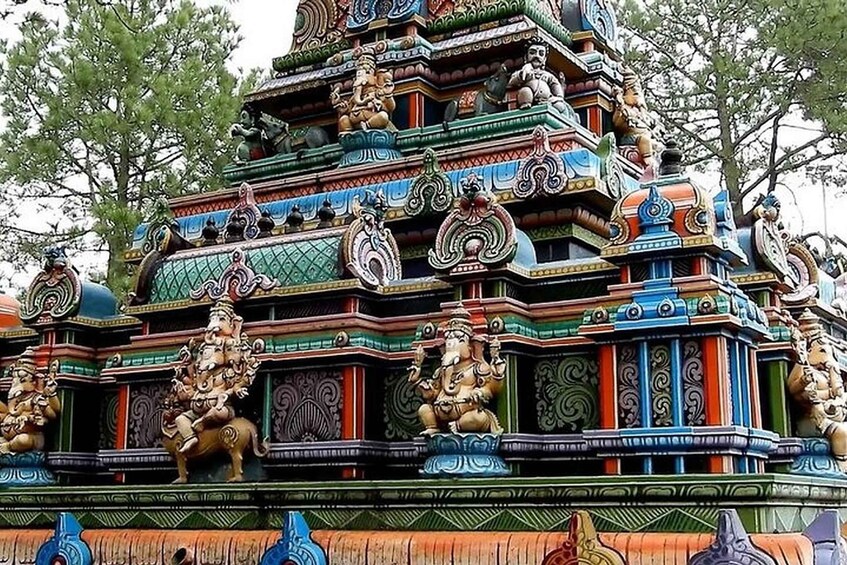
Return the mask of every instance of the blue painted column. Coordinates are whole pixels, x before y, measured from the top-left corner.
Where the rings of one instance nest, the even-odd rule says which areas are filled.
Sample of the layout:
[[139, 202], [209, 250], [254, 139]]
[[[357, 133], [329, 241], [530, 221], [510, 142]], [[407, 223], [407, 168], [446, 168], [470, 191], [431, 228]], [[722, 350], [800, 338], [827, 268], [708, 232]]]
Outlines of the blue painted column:
[[[639, 369], [639, 373], [640, 403], [642, 427], [647, 428], [652, 428], [652, 404], [651, 383], [650, 354], [648, 341], [644, 340], [639, 343], [639, 355], [638, 359]], [[648, 475], [652, 474], [653, 468], [653, 464], [652, 457], [646, 456], [644, 459], [643, 472]]]
[[[752, 427], [751, 412], [749, 356], [749, 349], [747, 345], [743, 343], [739, 343], [739, 353], [738, 357], [740, 388], [741, 394], [741, 413], [743, 425], [748, 428]], [[741, 466], [740, 471], [746, 473], [755, 472], [756, 466], [754, 461], [748, 457], [744, 457], [741, 461]]]
[[[684, 405], [683, 398], [682, 357], [681, 344], [679, 339], [672, 339], [670, 345], [670, 364], [671, 378], [670, 382], [671, 390], [671, 409], [672, 423], [674, 427], [680, 427], [684, 425], [683, 416]], [[674, 461], [675, 471], [678, 474], [684, 474], [685, 470], [684, 460], [683, 456], [677, 456]]]

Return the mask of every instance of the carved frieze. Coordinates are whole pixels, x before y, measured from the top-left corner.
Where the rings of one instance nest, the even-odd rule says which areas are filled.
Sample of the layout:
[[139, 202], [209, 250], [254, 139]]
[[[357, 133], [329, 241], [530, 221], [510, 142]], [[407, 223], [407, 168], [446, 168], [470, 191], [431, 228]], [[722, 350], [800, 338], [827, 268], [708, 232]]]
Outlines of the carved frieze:
[[342, 408], [341, 373], [337, 371], [299, 371], [285, 374], [281, 379], [275, 379], [272, 395], [272, 436], [274, 442], [307, 442], [337, 440], [341, 438], [341, 412]]

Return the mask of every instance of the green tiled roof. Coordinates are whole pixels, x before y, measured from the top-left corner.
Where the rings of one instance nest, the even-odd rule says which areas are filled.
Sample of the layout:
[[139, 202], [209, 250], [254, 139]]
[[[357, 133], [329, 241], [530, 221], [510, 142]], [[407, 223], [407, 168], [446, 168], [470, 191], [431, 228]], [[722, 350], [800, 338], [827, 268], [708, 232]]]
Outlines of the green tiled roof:
[[[247, 265], [258, 275], [263, 274], [278, 282], [280, 287], [287, 287], [340, 280], [339, 251], [341, 235], [335, 234], [322, 237], [291, 240], [274, 243], [263, 239], [263, 246], [243, 246]], [[190, 298], [189, 294], [208, 280], [216, 280], [231, 263], [232, 245], [192, 251], [185, 253], [179, 253], [167, 258], [157, 270], [152, 280], [149, 303], [153, 304], [185, 300]]]

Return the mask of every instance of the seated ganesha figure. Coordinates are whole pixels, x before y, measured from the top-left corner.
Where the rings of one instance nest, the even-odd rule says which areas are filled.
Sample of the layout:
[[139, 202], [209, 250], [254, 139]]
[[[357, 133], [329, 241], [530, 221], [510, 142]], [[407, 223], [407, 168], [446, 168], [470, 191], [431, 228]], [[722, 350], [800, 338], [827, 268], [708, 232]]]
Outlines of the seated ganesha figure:
[[796, 362], [788, 378], [788, 387], [792, 396], [804, 410], [804, 418], [798, 424], [798, 434], [805, 437], [821, 435], [829, 440], [832, 453], [842, 471], [847, 473], [847, 397], [841, 372], [841, 368], [835, 357], [832, 346], [816, 315], [807, 310], [799, 317], [799, 328], [792, 328], [792, 344], [795, 354]]
[[501, 433], [502, 428], [495, 414], [485, 407], [501, 389], [505, 375], [506, 364], [499, 354], [499, 341], [495, 338], [490, 345], [491, 363], [486, 362], [483, 355], [484, 337], [475, 336], [469, 313], [461, 305], [453, 313], [444, 330], [441, 363], [430, 378], [423, 378], [421, 374], [426, 355], [421, 345], [416, 349], [414, 363], [410, 370], [409, 381], [417, 386], [425, 401], [419, 410], [419, 417], [425, 428], [421, 435], [431, 435], [441, 432], [452, 432]]
[[236, 316], [231, 300], [221, 300], [212, 307], [209, 320], [202, 343], [198, 345], [193, 340], [180, 353], [181, 363], [174, 378], [170, 402], [174, 409], [164, 428], [166, 436], [172, 437], [177, 431], [182, 438], [181, 453], [190, 453], [199, 442], [197, 434], [208, 428], [220, 427], [236, 418], [232, 402], [233, 397], [245, 398], [260, 362], [252, 355], [252, 347], [242, 332], [242, 317]]
[[28, 348], [10, 369], [12, 381], [8, 396], [8, 404], [0, 403], [0, 432], [2, 436], [0, 443], [0, 453], [20, 453], [43, 450], [45, 442], [44, 429], [48, 422], [57, 418], [60, 410], [60, 403], [57, 393], [56, 373], [58, 372], [58, 362], [54, 361], [47, 376], [37, 370], [34, 349]]

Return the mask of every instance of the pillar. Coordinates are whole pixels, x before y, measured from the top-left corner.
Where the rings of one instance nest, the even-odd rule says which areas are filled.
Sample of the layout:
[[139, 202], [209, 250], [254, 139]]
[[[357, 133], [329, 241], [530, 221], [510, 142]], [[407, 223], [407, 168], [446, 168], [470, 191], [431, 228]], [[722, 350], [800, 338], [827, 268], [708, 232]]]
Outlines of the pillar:
[[597, 105], [594, 105], [587, 108], [587, 122], [586, 127], [599, 137], [603, 137], [603, 128], [601, 107]]
[[[672, 339], [670, 343], [670, 361], [671, 383], [671, 409], [672, 425], [675, 427], [680, 427], [684, 425], [683, 413], [684, 407], [682, 373], [682, 353], [680, 339]], [[677, 455], [674, 459], [675, 473], [684, 475], [685, 471], [684, 457]]]
[[408, 118], [409, 128], [416, 128], [425, 126], [424, 119], [424, 95], [420, 92], [412, 92], [409, 96], [409, 114]]
[[782, 437], [791, 437], [791, 427], [789, 405], [787, 396], [786, 385], [788, 374], [788, 363], [783, 360], [771, 361], [766, 364], [765, 368], [768, 386], [767, 395], [772, 420], [771, 424], [772, 430], [777, 433]]
[[[650, 428], [653, 426], [652, 419], [652, 399], [651, 382], [650, 359], [650, 351], [648, 342], [643, 339], [638, 345], [639, 398], [641, 413], [641, 423], [643, 428]], [[647, 475], [652, 475], [653, 465], [652, 457], [646, 456], [643, 463], [643, 472]]]
[[[130, 388], [128, 384], [124, 384], [119, 387], [118, 392], [117, 420], [116, 425], [116, 441], [115, 448], [119, 450], [126, 449], [127, 444], [128, 422], [129, 404]], [[116, 482], [121, 483], [125, 482], [125, 477], [123, 473], [116, 473], [115, 478]]]
[[[342, 422], [342, 440], [359, 440], [364, 439], [365, 419], [365, 367], [354, 365], [343, 368], [342, 374], [342, 408], [341, 412]], [[342, 470], [343, 478], [363, 478], [362, 469], [355, 467], [347, 467]]]
[[[599, 395], [600, 425], [601, 429], [618, 429], [617, 378], [617, 365], [616, 346], [612, 344], [604, 344], [599, 347], [598, 356], [599, 384]], [[615, 475], [621, 474], [620, 458], [609, 458], [604, 460], [604, 474]]]
[[[708, 336], [703, 338], [702, 346], [703, 352], [705, 405], [706, 426], [724, 426], [730, 424], [729, 370], [727, 362], [727, 346], [725, 336]], [[730, 456], [713, 455], [708, 457], [707, 465], [709, 473], [732, 473], [732, 462]]]

